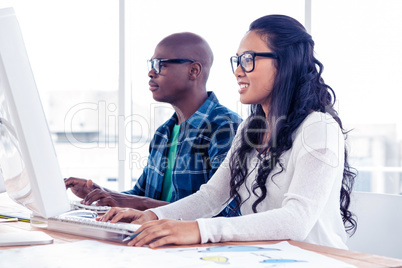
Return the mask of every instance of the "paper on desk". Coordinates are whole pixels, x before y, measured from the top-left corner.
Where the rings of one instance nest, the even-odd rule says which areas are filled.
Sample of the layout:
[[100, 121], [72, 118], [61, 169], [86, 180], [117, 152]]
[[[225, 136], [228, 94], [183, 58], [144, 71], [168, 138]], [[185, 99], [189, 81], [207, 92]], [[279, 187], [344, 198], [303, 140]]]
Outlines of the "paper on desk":
[[34, 245], [41, 245], [53, 243], [53, 238], [47, 234], [41, 231], [23, 231], [21, 230], [17, 232], [12, 232], [0, 233], [0, 245], [1, 247], [6, 246], [13, 246]]
[[18, 218], [0, 218], [0, 223], [3, 222], [14, 222], [18, 221]]
[[77, 242], [49, 245], [43, 246], [35, 246], [23, 248], [16, 248], [0, 250], [0, 268], [31, 267], [51, 268], [58, 267], [62, 268], [81, 267], [144, 267], [151, 268], [172, 267], [184, 268], [193, 267], [211, 267], [210, 264], [198, 259], [189, 259], [184, 257], [180, 257], [180, 254], [170, 254], [162, 251], [149, 249], [144, 247], [143, 248], [114, 245], [96, 241], [85, 240]]
[[83, 240], [79, 242], [11, 249], [7, 250], [0, 250], [0, 268], [31, 267], [86, 267], [151, 267], [177, 268], [184, 267], [247, 267], [314, 267], [354, 267], [354, 266], [322, 255], [293, 246], [286, 242], [270, 245], [225, 246], [221, 247], [204, 247], [182, 248], [152, 250], [148, 248], [141, 248], [113, 245], [96, 241]]
[[290, 267], [309, 267], [328, 268], [332, 267], [336, 268], [343, 267], [356, 267], [354, 266], [314, 252], [305, 250], [295, 246], [291, 245], [287, 242], [280, 242], [280, 243], [269, 245], [226, 246], [208, 247], [179, 248], [167, 249], [161, 249], [157, 250], [167, 253], [172, 254], [192, 260], [200, 259], [210, 263], [219, 263], [223, 267]]

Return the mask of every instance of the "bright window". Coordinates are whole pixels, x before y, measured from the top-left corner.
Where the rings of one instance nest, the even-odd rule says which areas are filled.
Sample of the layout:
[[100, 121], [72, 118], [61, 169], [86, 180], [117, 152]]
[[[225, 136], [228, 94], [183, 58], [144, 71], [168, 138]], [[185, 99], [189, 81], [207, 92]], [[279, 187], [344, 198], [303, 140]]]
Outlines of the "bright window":
[[[52, 133], [64, 177], [74, 176], [93, 179], [98, 183], [112, 189], [117, 189], [119, 152], [117, 142], [118, 126], [123, 122], [125, 134], [126, 164], [125, 188], [129, 189], [136, 181], [147, 161], [149, 142], [156, 128], [171, 116], [173, 109], [168, 105], [154, 101], [148, 89], [148, 82], [146, 60], [152, 56], [156, 44], [164, 37], [175, 32], [190, 31], [202, 36], [211, 44], [215, 57], [207, 89], [214, 91], [221, 103], [245, 117], [247, 113], [247, 106], [240, 105], [236, 82], [229, 65], [229, 58], [236, 53], [238, 45], [251, 22], [258, 17], [269, 14], [282, 14], [289, 15], [305, 23], [305, 3], [311, 2], [296, 0], [205, 1], [191, 2], [184, 0], [126, 1], [88, 0], [82, 1], [26, 0], [4, 1], [1, 6], [14, 6], [19, 20], [35, 77]], [[398, 97], [402, 91], [400, 79], [402, 72], [402, 2], [398, 0], [312, 1], [311, 31], [316, 44], [316, 56], [326, 66], [323, 75], [325, 81], [336, 91], [338, 110], [345, 127], [352, 130], [349, 135], [351, 164], [360, 171], [355, 185], [357, 190], [392, 193], [402, 193], [401, 173], [402, 169], [401, 149], [402, 125], [399, 116], [402, 112]], [[129, 108], [123, 119], [118, 117], [119, 57], [119, 9], [120, 3], [125, 3], [125, 72], [127, 81], [125, 94]]]
[[402, 89], [401, 79], [402, 67], [402, 2], [397, 0], [382, 1], [376, 0], [365, 1], [361, 0], [351, 1], [344, 0], [340, 1], [312, 1], [312, 34], [315, 40], [317, 56], [325, 66], [323, 76], [326, 82], [334, 89], [337, 94], [339, 113], [346, 128], [352, 130], [349, 135], [349, 142], [351, 150], [351, 164], [359, 170], [355, 190], [397, 194], [402, 192], [401, 176], [402, 172], [401, 159], [402, 122], [400, 118], [402, 111], [400, 100]]
[[42, 0], [19, 0], [17, 1], [8, 1], [8, 6], [14, 7], [22, 32], [29, 58], [51, 131], [54, 138], [54, 144], [61, 168], [63, 177], [73, 176], [93, 179], [102, 185], [112, 188], [116, 188], [117, 170], [118, 165], [116, 139], [116, 117], [118, 78], [119, 32], [118, 1], [96, 0], [88, 0], [82, 1], [74, 0], [64, 1]]
[[[210, 45], [214, 53], [214, 60], [207, 86], [207, 90], [214, 91], [221, 103], [244, 117], [247, 115], [248, 109], [240, 104], [237, 83], [230, 66], [230, 57], [236, 54], [240, 41], [246, 32], [250, 23], [259, 17], [269, 14], [285, 14], [304, 22], [304, 1], [296, 0], [277, 1], [253, 0], [245, 2], [237, 0], [227, 1], [208, 0], [193, 2], [182, 0], [167, 1], [162, 0], [154, 1], [126, 1], [127, 37], [128, 61], [132, 64], [130, 72], [132, 76], [132, 100], [133, 104], [132, 113], [143, 120], [134, 120], [133, 129], [134, 142], [129, 158], [129, 164], [132, 169], [133, 183], [140, 176], [147, 159], [149, 142], [158, 126], [164, 122], [173, 114], [174, 110], [170, 105], [159, 103], [153, 100], [148, 84], [149, 78], [146, 64], [146, 60], [151, 58], [158, 42], [168, 35], [178, 32], [193, 32], [205, 38]], [[147, 126], [144, 122], [151, 122]]]

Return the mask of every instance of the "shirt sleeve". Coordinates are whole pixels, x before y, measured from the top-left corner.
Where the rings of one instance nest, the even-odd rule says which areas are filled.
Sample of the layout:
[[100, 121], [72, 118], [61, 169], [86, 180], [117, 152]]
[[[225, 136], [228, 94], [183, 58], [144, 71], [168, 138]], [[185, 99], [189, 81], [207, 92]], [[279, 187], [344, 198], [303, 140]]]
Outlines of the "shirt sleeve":
[[237, 130], [240, 122], [233, 122], [233, 118], [227, 115], [218, 115], [219, 119], [215, 118], [215, 120], [220, 122], [219, 126], [214, 130], [208, 150], [208, 154], [211, 164], [211, 168], [209, 174], [209, 178], [211, 178], [221, 165], [225, 159], [227, 154], [230, 149]]
[[339, 154], [340, 148], [344, 148], [343, 136], [338, 125], [312, 122], [308, 120], [296, 134], [286, 172], [292, 172], [292, 178], [288, 190], [284, 195], [281, 207], [269, 210], [237, 217], [227, 218], [220, 217], [208, 218], [221, 208], [220, 204], [229, 198], [230, 180], [230, 171], [228, 165], [228, 158], [231, 154], [230, 150], [224, 162], [210, 181], [206, 184], [195, 194], [173, 204], [152, 210], [159, 218], [181, 218], [191, 220], [197, 219], [202, 243], [213, 242], [236, 241], [272, 240], [289, 239], [303, 241], [317, 222], [328, 201], [330, 193], [335, 193], [334, 202], [337, 202], [337, 212], [339, 215], [339, 191], [342, 180], [343, 166], [343, 153]]
[[142, 174], [137, 181], [133, 188], [129, 190], [123, 191], [122, 192], [122, 193], [126, 194], [142, 196], [145, 196], [145, 192], [146, 178], [147, 177], [146, 175], [145, 168]]
[[237, 241], [272, 240], [293, 239], [291, 240], [303, 241], [311, 231], [327, 201], [328, 196], [335, 179], [336, 172], [328, 170], [327, 166], [322, 162], [316, 161], [306, 154], [299, 162], [300, 165], [307, 164], [311, 167], [310, 173], [307, 169], [297, 167], [295, 171], [296, 174], [289, 190], [285, 195], [281, 208], [245, 215], [240, 217], [228, 218], [197, 219], [202, 239], [202, 243], [213, 242]]
[[149, 166], [151, 162], [153, 155], [151, 148], [152, 149], [151, 145], [153, 144], [153, 140], [152, 140], [149, 147], [149, 155], [147, 161], [147, 165], [145, 166], [141, 175], [132, 189], [124, 191], [121, 193], [133, 195], [144, 196], [146, 195], [146, 190], [147, 182], [149, 171]]
[[179, 218], [186, 220], [194, 220], [200, 218], [208, 218], [217, 215], [232, 200], [229, 200], [230, 196], [230, 174], [229, 163], [233, 148], [240, 135], [242, 123], [239, 128], [233, 142], [233, 144], [226, 156], [224, 160], [220, 165], [218, 169], [209, 181], [205, 184], [203, 184], [197, 192], [193, 194], [166, 206], [150, 209], [152, 211], [157, 215], [159, 219], [166, 218], [176, 219]]
[[298, 133], [293, 145], [291, 159], [293, 166], [293, 176], [288, 191], [285, 195], [280, 208], [233, 218], [197, 219], [201, 235], [202, 243], [211, 242], [264, 240], [276, 240], [289, 239], [301, 241], [305, 239], [319, 219], [321, 214], [329, 202], [329, 196], [333, 197], [335, 214], [339, 214], [339, 190], [342, 182], [343, 164], [343, 154], [339, 148], [344, 148], [343, 135], [337, 125], [329, 124], [322, 122], [309, 122], [312, 124], [304, 124], [302, 130]]
[[[142, 196], [146, 196], [151, 198], [155, 198], [153, 196], [149, 196], [149, 190], [147, 193], [147, 187], [148, 181], [150, 178], [149, 174], [152, 168], [153, 159], [155, 156], [154, 144], [155, 144], [156, 134], [154, 134], [154, 136], [150, 143], [148, 148], [149, 154], [147, 160], [147, 165], [145, 166], [141, 175], [132, 189], [124, 191], [121, 192], [125, 194], [126, 194]], [[159, 128], [156, 133], [160, 132]]]

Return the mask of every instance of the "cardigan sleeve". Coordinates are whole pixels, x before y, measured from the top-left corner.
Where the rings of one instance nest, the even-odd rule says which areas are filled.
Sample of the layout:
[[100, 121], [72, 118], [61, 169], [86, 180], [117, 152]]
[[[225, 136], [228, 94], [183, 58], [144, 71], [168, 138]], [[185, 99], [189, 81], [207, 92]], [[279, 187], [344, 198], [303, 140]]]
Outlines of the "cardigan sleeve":
[[285, 170], [294, 173], [287, 192], [284, 196], [281, 207], [274, 209], [232, 218], [197, 219], [201, 235], [202, 243], [211, 242], [238, 241], [271, 240], [291, 239], [301, 241], [305, 239], [319, 219], [328, 202], [329, 195], [338, 199], [333, 201], [338, 204], [334, 213], [339, 215], [339, 195], [330, 193], [339, 193], [343, 170], [343, 154], [344, 142], [343, 135], [335, 120], [322, 120], [314, 116], [305, 121], [297, 132], [293, 145], [290, 158], [294, 170]]
[[[274, 240], [289, 239], [303, 241], [307, 236], [317, 221], [326, 203], [337, 176], [338, 172], [334, 169], [321, 161], [317, 161], [310, 155], [304, 155], [298, 162], [293, 180], [280, 208], [255, 213], [233, 218], [225, 218], [197, 219], [202, 239], [202, 243], [211, 242], [238, 241], [269, 240]], [[303, 168], [302, 165], [308, 165], [310, 168]]]
[[[209, 218], [223, 206], [219, 205], [228, 199], [229, 193], [230, 170], [225, 159], [225, 166], [220, 167], [212, 179], [195, 194], [173, 204], [151, 210], [156, 213], [159, 218], [181, 218], [190, 220], [197, 219], [202, 243], [211, 242], [238, 241], [271, 240], [289, 239], [303, 241], [307, 236], [320, 218], [328, 203], [331, 195], [331, 209], [337, 208], [333, 215], [339, 215], [339, 191], [342, 180], [344, 139], [341, 130], [335, 121], [319, 118], [322, 114], [317, 113], [306, 118], [295, 134], [293, 145], [290, 152], [289, 163], [284, 172], [289, 172], [293, 175], [287, 191], [284, 195], [281, 206], [277, 208], [232, 218]], [[268, 202], [266, 197], [263, 202]]]

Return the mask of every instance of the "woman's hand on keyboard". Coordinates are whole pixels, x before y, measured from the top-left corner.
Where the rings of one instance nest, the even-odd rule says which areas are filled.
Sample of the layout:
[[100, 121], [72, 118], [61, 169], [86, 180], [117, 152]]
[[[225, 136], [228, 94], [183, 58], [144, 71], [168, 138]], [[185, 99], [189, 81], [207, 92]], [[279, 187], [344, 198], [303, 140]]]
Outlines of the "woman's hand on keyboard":
[[142, 224], [149, 221], [158, 220], [157, 215], [150, 211], [143, 212], [135, 209], [129, 208], [112, 207], [107, 213], [96, 219], [99, 221], [106, 222], [110, 220], [111, 223], [122, 222], [126, 222], [138, 224]]
[[197, 244], [201, 243], [201, 237], [197, 221], [186, 221], [163, 219], [160, 220], [148, 222], [142, 225], [137, 231], [138, 235], [132, 240], [128, 244], [128, 246], [136, 246], [140, 247], [144, 245], [149, 244], [149, 248], [154, 248], [169, 244], [185, 245], [186, 244]]

